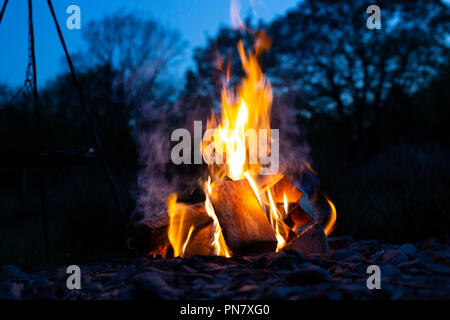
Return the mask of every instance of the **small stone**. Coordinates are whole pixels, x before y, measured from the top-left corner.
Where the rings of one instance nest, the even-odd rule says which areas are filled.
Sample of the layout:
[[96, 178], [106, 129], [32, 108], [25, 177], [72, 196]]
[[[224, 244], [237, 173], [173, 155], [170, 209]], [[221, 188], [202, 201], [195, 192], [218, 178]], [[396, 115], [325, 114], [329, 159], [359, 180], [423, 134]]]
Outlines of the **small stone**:
[[358, 253], [357, 253], [353, 255], [349, 257], [348, 257], [343, 261], [347, 262], [360, 262], [362, 259], [361, 255]]
[[82, 278], [83, 284], [87, 284], [91, 283], [94, 279], [94, 276], [92, 274], [88, 273], [84, 274]]
[[290, 270], [294, 268], [296, 264], [297, 260], [298, 261], [296, 257], [287, 254], [283, 252], [280, 252], [271, 258], [268, 263], [268, 267], [272, 269], [285, 269]]
[[198, 273], [198, 270], [187, 265], [182, 265], [179, 267], [179, 271], [182, 272], [187, 273], [191, 273], [193, 274]]
[[446, 275], [450, 275], [450, 268], [444, 265], [438, 264], [427, 264], [426, 267], [427, 270], [432, 272], [435, 273]]
[[412, 256], [416, 254], [417, 250], [414, 245], [410, 243], [406, 243], [406, 244], [401, 245], [398, 250], [401, 252], [402, 252], [409, 256]]
[[222, 283], [226, 283], [230, 281], [230, 277], [226, 274], [217, 274], [212, 277], [212, 282], [216, 283], [220, 282]]
[[286, 250], [282, 250], [289, 255], [295, 256], [298, 260], [300, 262], [308, 261], [306, 255], [297, 250], [287, 249]]
[[92, 292], [102, 292], [103, 288], [103, 287], [100, 283], [94, 282], [87, 284], [84, 289], [87, 291]]
[[416, 266], [420, 266], [420, 261], [419, 259], [415, 259], [413, 260], [407, 261], [399, 264], [397, 265], [398, 267], [403, 269], [404, 267], [405, 269]]
[[65, 267], [59, 267], [61, 268], [56, 268], [52, 269], [46, 273], [47, 278], [51, 280], [61, 280], [65, 279], [69, 276], [67, 273], [67, 268]]
[[328, 271], [316, 266], [312, 266], [307, 268], [290, 272], [287, 276], [287, 280], [291, 283], [297, 285], [310, 285], [331, 280], [331, 277]]
[[277, 286], [270, 290], [267, 295], [264, 296], [264, 299], [273, 300], [279, 300], [288, 298], [289, 295], [302, 291], [302, 287], [296, 286]]
[[135, 269], [136, 268], [132, 265], [130, 265], [120, 269], [113, 279], [115, 281], [120, 281], [125, 279], [131, 275]]
[[310, 255], [308, 261], [309, 262], [322, 268], [328, 269], [334, 265], [334, 263], [328, 260], [326, 256], [320, 255]]
[[47, 277], [43, 275], [38, 274], [36, 275], [32, 275], [32, 280], [34, 284], [37, 288], [45, 289], [49, 289], [52, 288], [53, 284], [53, 282], [50, 282], [47, 278]]
[[423, 241], [418, 245], [420, 249], [425, 250], [434, 250], [438, 249], [439, 246], [436, 240], [436, 238], [430, 238], [428, 239]]
[[136, 296], [143, 298], [151, 298], [172, 300], [178, 298], [179, 294], [177, 290], [173, 289], [156, 273], [151, 272], [147, 272], [138, 275], [133, 278], [133, 283], [135, 284]]
[[350, 244], [348, 248], [351, 249], [353, 249], [359, 251], [363, 251], [365, 252], [375, 250], [379, 248], [379, 244], [377, 240], [373, 239], [368, 239], [370, 240], [359, 240], [354, 242]]
[[340, 249], [335, 251], [330, 255], [330, 259], [338, 261], [341, 261], [346, 259], [349, 257], [353, 256], [355, 253], [355, 251], [348, 249]]
[[326, 236], [322, 228], [318, 223], [314, 223], [304, 230], [293, 239], [290, 245], [288, 245], [288, 249], [292, 249], [297, 250], [304, 254], [329, 254], [329, 248]]
[[265, 268], [267, 263], [267, 257], [263, 256], [262, 256], [258, 258], [250, 263], [249, 263], [248, 267], [250, 268], [261, 269]]
[[391, 277], [397, 275], [401, 273], [401, 270], [397, 267], [391, 264], [385, 264], [380, 267], [382, 277], [384, 276]]
[[435, 252], [432, 256], [432, 262], [434, 263], [448, 265], [450, 264], [450, 253], [448, 252]]
[[394, 264], [399, 264], [403, 262], [408, 261], [408, 256], [404, 253], [398, 250], [392, 249], [390, 249], [385, 252], [383, 256], [383, 260], [384, 262], [388, 262]]
[[248, 285], [244, 285], [237, 290], [240, 293], [251, 293], [255, 291], [258, 291], [258, 286], [255, 284], [246, 284]]
[[330, 249], [335, 250], [348, 248], [349, 244], [355, 241], [353, 237], [349, 236], [342, 236], [338, 237], [328, 238], [328, 242]]
[[21, 292], [23, 288], [23, 284], [19, 284], [14, 282], [6, 281], [0, 283], [0, 300], [4, 299], [7, 300], [13, 300], [20, 299], [21, 297]]
[[373, 259], [376, 261], [380, 261], [382, 258], [385, 252], [384, 250], [380, 250], [378, 251], [373, 255]]
[[5, 281], [14, 281], [21, 271], [18, 267], [12, 265], [6, 264], [0, 267], [0, 280]]

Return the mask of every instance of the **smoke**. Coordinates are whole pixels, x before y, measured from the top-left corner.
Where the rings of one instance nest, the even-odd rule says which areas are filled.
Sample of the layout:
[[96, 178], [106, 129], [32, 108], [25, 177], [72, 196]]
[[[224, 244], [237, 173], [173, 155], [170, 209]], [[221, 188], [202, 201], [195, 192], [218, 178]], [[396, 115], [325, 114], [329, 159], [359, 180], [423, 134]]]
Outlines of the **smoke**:
[[[139, 162], [142, 168], [138, 174], [137, 181], [136, 204], [136, 208], [131, 217], [133, 223], [141, 223], [152, 226], [165, 221], [165, 201], [170, 193], [174, 192], [176, 188], [175, 181], [170, 181], [164, 174], [167, 166], [170, 161], [170, 141], [168, 138], [167, 128], [160, 124], [151, 130], [144, 130], [138, 134], [137, 139]], [[164, 118], [160, 121], [164, 124]]]
[[231, 27], [234, 29], [238, 29], [244, 26], [241, 18], [240, 15], [241, 5], [239, 0], [231, 0], [230, 7], [230, 11]]
[[279, 159], [280, 167], [280, 172], [284, 174], [291, 179], [301, 171], [306, 169], [311, 161], [310, 156], [310, 147], [305, 138], [305, 131], [300, 127], [298, 123], [294, 106], [290, 95], [285, 95], [274, 99], [274, 103], [272, 109], [271, 128], [275, 129], [279, 129], [280, 137]]
[[172, 163], [171, 152], [174, 143], [170, 141], [173, 130], [177, 128], [185, 128], [193, 134], [193, 124], [195, 120], [202, 120], [205, 124], [206, 116], [197, 110], [188, 115], [180, 102], [174, 102], [167, 111], [160, 113], [157, 119], [152, 119], [150, 125], [140, 127], [136, 136], [137, 141], [139, 161], [142, 169], [138, 172], [136, 187], [133, 193], [136, 201], [136, 208], [131, 217], [133, 225], [144, 224], [152, 228], [156, 228], [167, 225], [169, 219], [166, 210], [166, 201], [170, 194], [176, 192], [179, 196], [179, 200], [187, 202], [203, 197], [199, 192], [201, 188], [201, 177], [205, 167], [200, 165], [188, 164], [176, 165]]

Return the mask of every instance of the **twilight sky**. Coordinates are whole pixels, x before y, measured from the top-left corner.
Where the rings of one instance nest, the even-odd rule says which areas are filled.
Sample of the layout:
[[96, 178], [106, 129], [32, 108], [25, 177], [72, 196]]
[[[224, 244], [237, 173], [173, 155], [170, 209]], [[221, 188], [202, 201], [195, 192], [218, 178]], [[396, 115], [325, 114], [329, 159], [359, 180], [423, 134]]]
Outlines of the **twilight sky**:
[[[189, 46], [185, 52], [185, 57], [177, 69], [177, 77], [181, 77], [185, 69], [192, 65], [192, 49], [205, 43], [206, 35], [213, 36], [221, 25], [230, 26], [230, 0], [59, 0], [53, 0], [53, 5], [70, 53], [74, 53], [81, 50], [84, 44], [81, 33], [88, 21], [100, 19], [106, 15], [121, 11], [155, 19], [164, 25], [179, 30]], [[27, 18], [28, 14], [27, 0], [9, 0], [0, 28], [0, 82], [7, 83], [11, 85], [21, 85], [24, 80], [27, 61]], [[52, 19], [45, 0], [33, 0], [33, 12], [35, 36], [38, 83], [38, 87], [42, 87], [46, 81], [54, 77], [57, 72], [68, 70], [62, 59], [63, 54]], [[250, 12], [258, 20], [268, 21], [295, 6], [298, 0], [241, 0], [241, 17], [246, 17]], [[81, 30], [68, 30], [65, 25], [68, 15], [65, 8], [74, 3], [81, 8]], [[1, 6], [4, 0], [0, 0]]]

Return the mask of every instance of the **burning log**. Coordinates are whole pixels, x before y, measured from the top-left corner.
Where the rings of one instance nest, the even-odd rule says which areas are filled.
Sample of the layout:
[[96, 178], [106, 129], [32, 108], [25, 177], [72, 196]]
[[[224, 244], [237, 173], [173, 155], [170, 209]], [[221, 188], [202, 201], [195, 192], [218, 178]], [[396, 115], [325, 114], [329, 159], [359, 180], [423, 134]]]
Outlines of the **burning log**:
[[267, 190], [271, 188], [281, 180], [283, 179], [284, 175], [282, 174], [276, 173], [278, 174], [268, 175], [259, 175], [256, 179], [256, 183], [262, 191], [262, 192], [266, 192]]
[[303, 226], [313, 221], [313, 219], [300, 205], [300, 201], [302, 197], [303, 193], [285, 176], [278, 174], [267, 178], [266, 179], [266, 188], [270, 188], [275, 202], [277, 203], [277, 207], [280, 211], [285, 213], [284, 221], [288, 226], [296, 228]]
[[284, 203], [286, 196], [286, 201], [289, 203], [298, 203], [302, 196], [302, 192], [295, 187], [289, 179], [284, 175], [278, 182], [273, 185], [272, 190], [273, 198], [275, 202], [280, 203]]
[[305, 199], [310, 207], [309, 210], [304, 207], [307, 213], [317, 222], [318, 222], [323, 229], [326, 235], [329, 235], [335, 227], [336, 217], [336, 210], [333, 203], [320, 191], [320, 180], [316, 172], [312, 169], [308, 163], [306, 165], [305, 170], [302, 170], [293, 180], [293, 184], [299, 188], [301, 185], [304, 192]]
[[214, 255], [214, 249], [210, 243], [214, 230], [212, 219], [209, 224], [205, 226], [201, 227], [196, 227], [188, 241], [186, 243], [186, 247], [183, 256], [185, 258], [189, 258], [195, 255], [203, 255], [207, 256]]
[[333, 203], [321, 192], [318, 192], [317, 196], [315, 200], [312, 204], [314, 219], [314, 221], [318, 222], [323, 229], [326, 234], [330, 234], [333, 230], [335, 226], [336, 218], [336, 210]]
[[194, 205], [189, 205], [180, 202], [176, 202], [177, 198], [175, 193], [168, 198], [168, 214], [170, 219], [170, 223], [168, 229], [168, 236], [174, 252], [174, 256], [179, 256], [184, 257], [189, 248], [189, 255], [200, 254], [207, 255], [211, 254], [210, 245], [210, 240], [213, 233], [211, 229], [214, 220], [209, 216], [203, 203], [201, 203]]
[[225, 180], [214, 183], [212, 189], [212, 203], [216, 214], [222, 228], [223, 234], [227, 244], [234, 254], [245, 254], [269, 251], [274, 251], [277, 246], [277, 241], [275, 234], [259, 201], [247, 180], [243, 180], [229, 181]]
[[286, 220], [287, 225], [292, 226], [295, 228], [301, 227], [313, 221], [313, 218], [301, 207], [299, 203], [298, 203], [293, 206], [288, 210], [289, 214]]
[[294, 249], [306, 254], [329, 254], [329, 248], [327, 238], [323, 230], [319, 224], [314, 222], [306, 226], [299, 228], [297, 232], [296, 230], [297, 236], [292, 240], [293, 241], [284, 248], [289, 249]]
[[[211, 236], [212, 220], [207, 214], [203, 203], [189, 205], [182, 203], [178, 203], [171, 211], [171, 213], [176, 213], [172, 223], [177, 224], [181, 223], [186, 229], [191, 226], [195, 226], [187, 245], [185, 255], [190, 256], [197, 254], [202, 255], [210, 255], [212, 250], [209, 244]], [[164, 256], [171, 245], [168, 235], [169, 223], [169, 218], [166, 214], [166, 219], [162, 219], [156, 224], [148, 226], [142, 225], [134, 230], [128, 244], [134, 249], [143, 254], [150, 255], [160, 254]]]

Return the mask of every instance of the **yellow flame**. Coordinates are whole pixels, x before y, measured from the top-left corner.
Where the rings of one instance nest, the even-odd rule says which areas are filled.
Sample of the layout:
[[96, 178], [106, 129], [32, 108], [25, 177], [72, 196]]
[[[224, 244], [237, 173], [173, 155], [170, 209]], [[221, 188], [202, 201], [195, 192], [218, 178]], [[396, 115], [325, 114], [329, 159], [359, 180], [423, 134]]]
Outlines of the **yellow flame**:
[[194, 229], [194, 227], [192, 224], [191, 226], [188, 233], [185, 243], [183, 245], [182, 250], [181, 257], [184, 257], [185, 252], [186, 248], [191, 236]]
[[282, 222], [282, 218], [277, 209], [270, 190], [267, 191], [270, 205], [270, 221], [272, 226], [275, 230], [275, 234], [277, 241], [277, 252], [285, 246], [286, 242], [280, 231], [280, 223]]
[[205, 207], [207, 214], [213, 219], [214, 235], [213, 233], [212, 245], [214, 249], [214, 254], [221, 256], [229, 257], [231, 256], [227, 246], [223, 237], [223, 236], [220, 224], [216, 215], [214, 209], [210, 200], [210, 196], [212, 188], [211, 185], [211, 179], [212, 178], [208, 177], [208, 181], [205, 189], [207, 190], [206, 194]]
[[[211, 144], [216, 155], [226, 163], [220, 164], [210, 164], [209, 170], [215, 180], [223, 179], [225, 175], [234, 180], [244, 179], [244, 172], [248, 171], [254, 176], [260, 173], [261, 166], [256, 156], [258, 144], [258, 129], [264, 129], [267, 133], [267, 138], [270, 142], [270, 114], [272, 102], [272, 91], [270, 83], [264, 76], [258, 62], [258, 55], [270, 46], [270, 40], [261, 33], [253, 52], [245, 53], [242, 41], [238, 43], [238, 50], [246, 76], [242, 80], [241, 85], [235, 90], [227, 88], [227, 82], [222, 85], [221, 110], [218, 116], [212, 114], [207, 123], [207, 129], [216, 129]], [[268, 143], [266, 152], [270, 153], [270, 145]]]
[[[174, 252], [174, 257], [183, 256], [185, 249], [190, 237], [192, 232], [187, 232], [188, 227], [185, 223], [186, 210], [186, 205], [182, 203], [177, 203], [177, 195], [178, 194], [174, 193], [169, 196], [167, 202], [167, 207], [169, 218], [168, 237]], [[190, 228], [193, 231], [194, 226], [190, 226]]]
[[288, 202], [287, 198], [286, 193], [283, 193], [284, 206], [284, 210], [286, 215], [288, 214]]
[[326, 196], [326, 199], [331, 209], [331, 215], [329, 220], [324, 228], [324, 231], [327, 237], [334, 229], [337, 217], [336, 209], [333, 203]]
[[233, 129], [229, 129], [229, 121], [225, 121], [225, 125], [223, 127], [219, 127], [221, 142], [225, 143], [228, 168], [228, 175], [231, 179], [236, 180], [243, 178], [243, 173], [246, 162], [246, 149], [245, 128], [248, 118], [248, 109], [243, 99], [241, 101], [236, 118]]
[[245, 173], [244, 171], [244, 176], [248, 181], [256, 196], [260, 205], [260, 206], [264, 208], [263, 204], [261, 200], [261, 198], [259, 194], [258, 188], [256, 184], [252, 178], [248, 171], [246, 171]]

